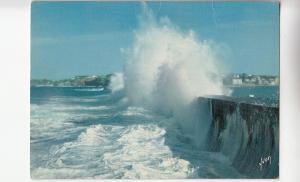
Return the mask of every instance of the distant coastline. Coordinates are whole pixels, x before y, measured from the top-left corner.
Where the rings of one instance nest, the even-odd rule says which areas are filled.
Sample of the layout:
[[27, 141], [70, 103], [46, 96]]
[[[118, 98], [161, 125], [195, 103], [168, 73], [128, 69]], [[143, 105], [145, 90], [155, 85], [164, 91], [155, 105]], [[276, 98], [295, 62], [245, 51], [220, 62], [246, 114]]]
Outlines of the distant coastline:
[[[67, 79], [56, 80], [46, 79], [31, 79], [30, 86], [33, 87], [97, 87], [108, 88], [110, 83], [110, 79], [113, 74], [108, 74], [106, 75], [91, 75], [75, 76], [71, 78]], [[243, 73], [241, 74], [230, 74], [223, 77], [223, 84], [228, 87], [258, 87], [275, 86], [279, 86], [279, 76], [263, 75], [255, 75]]]
[[99, 87], [106, 88], [108, 87], [110, 82], [110, 77], [114, 74], [108, 74], [106, 75], [92, 75], [76, 76], [69, 79], [56, 80], [46, 79], [31, 79], [30, 84], [31, 87]]
[[234, 87], [244, 87], [263, 86], [274, 86], [279, 85], [279, 78], [278, 76], [270, 75], [255, 75], [243, 73], [241, 74], [231, 74], [224, 76], [223, 81], [224, 85]]

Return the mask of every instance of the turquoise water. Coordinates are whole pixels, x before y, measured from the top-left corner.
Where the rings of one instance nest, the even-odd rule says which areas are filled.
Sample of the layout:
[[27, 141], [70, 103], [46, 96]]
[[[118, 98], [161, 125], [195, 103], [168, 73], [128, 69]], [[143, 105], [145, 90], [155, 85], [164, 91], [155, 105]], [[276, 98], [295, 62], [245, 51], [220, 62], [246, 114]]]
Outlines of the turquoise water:
[[[174, 122], [172, 118], [155, 113], [142, 107], [128, 106], [122, 95], [112, 95], [110, 91], [93, 88], [84, 88], [32, 87], [30, 104], [31, 108], [31, 142], [31, 177], [36, 178], [242, 178], [246, 177], [237, 172], [232, 166], [228, 158], [221, 153], [201, 151], [193, 145], [189, 137], [184, 134]], [[247, 97], [251, 94], [260, 97], [268, 98], [274, 94], [276, 101], [277, 87], [259, 87], [255, 88], [233, 88], [233, 97]]]
[[251, 86], [247, 87], [231, 87], [232, 91], [233, 89], [232, 96], [235, 97], [247, 97], [250, 95], [254, 95], [255, 97], [262, 98], [269, 98], [278, 99], [279, 95], [279, 87], [277, 86]]
[[232, 87], [232, 97], [236, 98], [242, 102], [250, 103], [268, 106], [277, 107], [279, 106], [279, 87], [277, 86], [259, 86], [253, 87], [255, 86], [252, 86], [248, 87]]

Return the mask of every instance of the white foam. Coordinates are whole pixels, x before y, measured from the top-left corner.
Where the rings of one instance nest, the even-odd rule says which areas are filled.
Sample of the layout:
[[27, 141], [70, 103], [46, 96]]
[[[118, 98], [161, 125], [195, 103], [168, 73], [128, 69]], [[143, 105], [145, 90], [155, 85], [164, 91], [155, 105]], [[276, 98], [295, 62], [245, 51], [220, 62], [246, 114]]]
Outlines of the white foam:
[[64, 105], [62, 106], [58, 106], [53, 108], [54, 110], [59, 111], [71, 111], [82, 110], [80, 111], [89, 110], [93, 110], [98, 111], [110, 109], [111, 107], [103, 105], [97, 106], [80, 106], [76, 105], [78, 106], [70, 105]]
[[[87, 106], [77, 105], [66, 102], [70, 98], [66, 98], [66, 100], [53, 98], [45, 103], [41, 104], [31, 104], [31, 116], [30, 120], [31, 130], [31, 142], [41, 141], [42, 139], [49, 140], [49, 139], [56, 140], [57, 138], [61, 139], [69, 137], [68, 134], [76, 133], [84, 128], [80, 126], [75, 127], [73, 122], [94, 119], [105, 118], [110, 115], [105, 111], [111, 109], [111, 107], [103, 105], [97, 106]], [[90, 113], [84, 111], [99, 111], [99, 113]]]
[[32, 170], [32, 176], [36, 178], [74, 178], [78, 177], [83, 178], [89, 177], [100, 178], [186, 178], [192, 170], [188, 161], [181, 159], [172, 156], [172, 152], [164, 142], [164, 136], [166, 131], [156, 125], [133, 125], [129, 127], [125, 127], [109, 125], [96, 125], [88, 128], [80, 134], [77, 140], [72, 142], [67, 142], [60, 146], [53, 147], [50, 152], [50, 156], [51, 160], [49, 160], [46, 167], [40, 167]]
[[104, 88], [82, 88], [78, 89], [75, 89], [75, 91], [79, 91], [92, 92], [99, 92], [104, 90]]
[[144, 115], [146, 114], [146, 110], [144, 108], [140, 107], [137, 107], [132, 106], [128, 107], [124, 112], [123, 110], [122, 115], [127, 116], [131, 116]]
[[49, 101], [52, 103], [60, 103], [69, 101], [70, 102], [87, 102], [89, 103], [96, 102], [99, 100], [96, 98], [106, 96], [104, 95], [98, 95], [100, 96], [95, 96], [92, 98], [88, 97], [84, 98], [82, 97], [78, 98], [74, 97], [60, 97], [58, 96], [49, 98]]
[[188, 176], [191, 170], [189, 162], [182, 159], [174, 158], [171, 151], [168, 146], [164, 143], [165, 141], [164, 136], [166, 132], [163, 128], [161, 128], [156, 125], [134, 125], [125, 130], [121, 135], [121, 137], [117, 140], [122, 147], [122, 150], [117, 150], [113, 152], [104, 154], [104, 160], [109, 166], [112, 170], [125, 169], [124, 178], [184, 178]]

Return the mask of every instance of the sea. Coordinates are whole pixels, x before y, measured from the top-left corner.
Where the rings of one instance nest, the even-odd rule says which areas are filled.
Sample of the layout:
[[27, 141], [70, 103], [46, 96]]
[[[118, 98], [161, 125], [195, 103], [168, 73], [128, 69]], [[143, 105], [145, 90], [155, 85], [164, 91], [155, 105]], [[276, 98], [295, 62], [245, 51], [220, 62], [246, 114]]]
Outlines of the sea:
[[[30, 110], [30, 163], [31, 177], [35, 179], [94, 178], [123, 179], [147, 179], [200, 178], [245, 178], [245, 176], [239, 173], [231, 164], [229, 159], [221, 153], [204, 151], [199, 150], [172, 121], [172, 118], [154, 112], [143, 107], [129, 106], [123, 103], [122, 96], [114, 95], [108, 90], [100, 88], [82, 87], [31, 87]], [[278, 86], [255, 86], [251, 87], [232, 87], [232, 97], [239, 99], [243, 102], [252, 102], [274, 106], [278, 106], [279, 96]]]

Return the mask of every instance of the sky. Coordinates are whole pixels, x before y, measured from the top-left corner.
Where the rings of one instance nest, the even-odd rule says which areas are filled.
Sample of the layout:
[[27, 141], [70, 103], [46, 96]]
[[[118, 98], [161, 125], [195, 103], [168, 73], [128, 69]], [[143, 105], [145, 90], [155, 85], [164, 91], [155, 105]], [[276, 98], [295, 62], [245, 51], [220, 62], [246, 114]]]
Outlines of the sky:
[[[51, 79], [58, 79], [69, 78], [76, 75], [91, 75], [105, 74], [122, 71], [126, 60], [121, 50], [132, 46], [134, 33], [138, 26], [138, 17], [142, 10], [141, 2], [33, 2], [31, 10], [31, 79], [38, 79], [44, 78]], [[220, 50], [222, 63], [230, 73], [241, 73], [275, 75], [279, 74], [279, 3], [257, 2], [162, 2], [147, 2], [156, 17], [167, 17], [183, 31], [193, 30], [199, 39], [212, 41], [218, 45]]]

